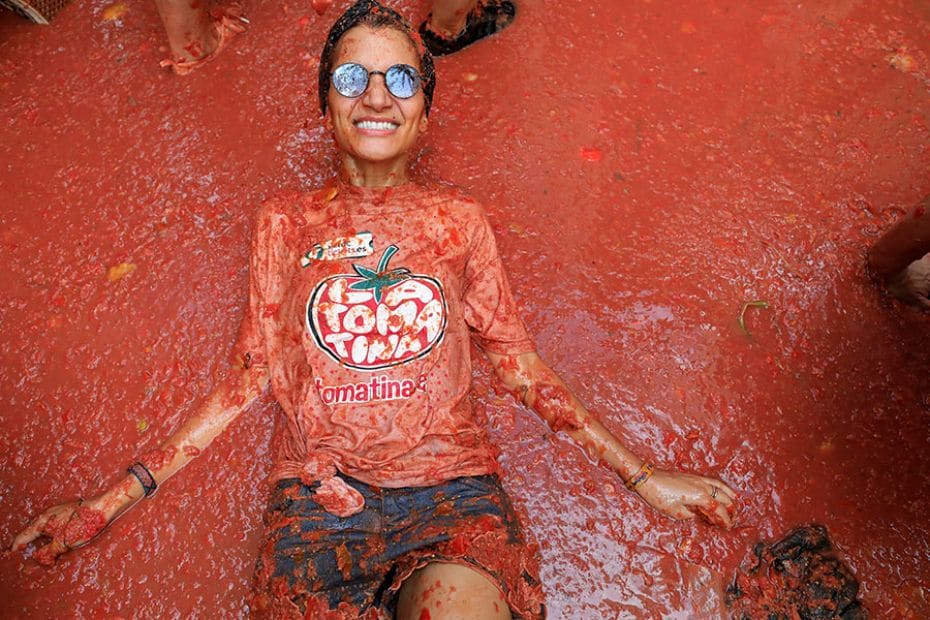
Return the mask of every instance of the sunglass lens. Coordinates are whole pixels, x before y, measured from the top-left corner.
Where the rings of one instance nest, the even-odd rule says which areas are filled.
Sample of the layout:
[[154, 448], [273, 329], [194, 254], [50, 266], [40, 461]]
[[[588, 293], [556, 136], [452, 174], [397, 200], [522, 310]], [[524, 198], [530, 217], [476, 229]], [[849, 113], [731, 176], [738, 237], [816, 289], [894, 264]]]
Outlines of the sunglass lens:
[[402, 64], [390, 66], [385, 75], [385, 81], [388, 89], [395, 97], [407, 99], [413, 96], [417, 91], [420, 85], [420, 76], [416, 69], [408, 65]]
[[332, 74], [332, 82], [336, 91], [343, 96], [351, 98], [358, 97], [364, 93], [367, 87], [368, 81], [368, 71], [361, 65], [354, 63], [346, 63], [337, 67]]

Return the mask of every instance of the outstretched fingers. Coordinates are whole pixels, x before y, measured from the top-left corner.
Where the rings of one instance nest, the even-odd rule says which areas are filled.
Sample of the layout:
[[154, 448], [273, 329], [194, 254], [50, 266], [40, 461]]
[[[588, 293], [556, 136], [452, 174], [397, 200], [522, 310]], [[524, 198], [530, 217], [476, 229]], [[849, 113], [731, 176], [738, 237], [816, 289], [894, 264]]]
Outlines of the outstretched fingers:
[[19, 551], [32, 542], [42, 534], [42, 530], [49, 519], [48, 513], [44, 513], [35, 519], [15, 537], [10, 548], [13, 551]]
[[[36, 518], [31, 523], [15, 537], [10, 548], [14, 551], [19, 551], [40, 537], [45, 536], [54, 540], [60, 540], [73, 516], [80, 505], [80, 502], [70, 502], [47, 509]], [[66, 545], [62, 544], [65, 548], [57, 552], [60, 553], [66, 550]]]
[[717, 490], [716, 496], [719, 497], [724, 494], [731, 502], [736, 501], [738, 493], [722, 481], [718, 479], [706, 477], [702, 477], [702, 480], [707, 483], [709, 487], [716, 488]]
[[677, 520], [692, 520], [699, 517], [712, 525], [728, 529], [733, 526], [733, 520], [735, 512], [735, 505], [733, 502], [726, 504], [708, 496], [708, 498], [699, 503], [678, 506], [670, 515]]
[[736, 513], [737, 505], [735, 500], [720, 486], [711, 485], [703, 499], [694, 505], [689, 506], [710, 524], [728, 529], [732, 527]]
[[58, 556], [69, 550], [68, 546], [65, 542], [58, 538], [54, 538], [48, 543], [38, 549], [32, 557], [38, 563], [44, 566], [53, 566]]
[[699, 507], [699, 511], [701, 515], [706, 521], [712, 525], [728, 529], [732, 528], [734, 517], [730, 507], [712, 500], [709, 505]]
[[732, 528], [737, 511], [737, 495], [734, 490], [718, 479], [703, 477], [696, 477], [693, 494], [686, 499], [682, 496], [682, 500], [693, 517], [699, 516], [709, 524], [727, 529]]

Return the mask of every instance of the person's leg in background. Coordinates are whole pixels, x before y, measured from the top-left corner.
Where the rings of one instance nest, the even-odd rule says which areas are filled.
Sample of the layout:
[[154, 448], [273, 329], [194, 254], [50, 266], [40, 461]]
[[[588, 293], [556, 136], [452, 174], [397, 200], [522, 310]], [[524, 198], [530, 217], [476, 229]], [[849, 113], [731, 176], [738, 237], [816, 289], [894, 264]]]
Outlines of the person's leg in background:
[[511, 0], [434, 0], [430, 16], [420, 25], [420, 33], [426, 45], [435, 56], [450, 54], [506, 28], [515, 18], [516, 8]]
[[234, 4], [223, 7], [211, 7], [203, 0], [154, 0], [165, 27], [171, 54], [170, 58], [162, 62], [162, 66], [171, 66], [175, 73], [183, 75], [210, 60], [223, 48], [234, 35], [243, 32], [247, 21], [241, 16], [239, 6]]
[[451, 39], [456, 37], [465, 29], [467, 16], [477, 5], [478, 0], [434, 0], [431, 15], [428, 21], [428, 29], [439, 35]]

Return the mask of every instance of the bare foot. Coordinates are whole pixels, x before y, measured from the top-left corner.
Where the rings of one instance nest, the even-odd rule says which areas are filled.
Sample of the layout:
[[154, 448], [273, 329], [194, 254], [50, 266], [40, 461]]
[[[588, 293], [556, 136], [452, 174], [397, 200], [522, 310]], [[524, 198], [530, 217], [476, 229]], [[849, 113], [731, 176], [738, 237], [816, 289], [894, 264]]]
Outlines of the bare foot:
[[465, 29], [469, 12], [475, 8], [476, 0], [434, 0], [431, 13], [428, 18], [428, 29], [441, 37], [449, 39], [455, 38]]
[[173, 57], [160, 62], [161, 67], [170, 67], [178, 75], [185, 75], [214, 59], [236, 35], [245, 31], [248, 20], [241, 15], [241, 7], [237, 2], [224, 6], [218, 6], [203, 14], [190, 29], [179, 33], [169, 31], [169, 40]]
[[444, 22], [438, 22], [435, 16], [431, 16], [427, 26], [429, 30], [441, 37], [449, 39], [453, 39], [463, 32], [466, 26], [466, 19], [467, 15], [463, 14], [454, 19]]

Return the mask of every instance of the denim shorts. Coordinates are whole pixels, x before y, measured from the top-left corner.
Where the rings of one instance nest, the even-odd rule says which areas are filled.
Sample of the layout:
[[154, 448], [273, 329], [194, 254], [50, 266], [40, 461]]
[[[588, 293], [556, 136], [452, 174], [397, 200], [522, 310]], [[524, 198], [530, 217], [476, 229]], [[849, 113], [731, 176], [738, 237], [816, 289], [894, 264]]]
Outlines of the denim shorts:
[[265, 517], [265, 533], [256, 567], [251, 607], [252, 616], [277, 618], [374, 619], [392, 618], [397, 591], [408, 576], [433, 560], [465, 564], [484, 572], [499, 587], [515, 618], [537, 619], [545, 617], [542, 591], [538, 577], [538, 547], [526, 542], [518, 520], [497, 476], [489, 475], [458, 478], [430, 487], [379, 488], [342, 475], [347, 484], [360, 491], [366, 502], [361, 513], [342, 518], [325, 511], [312, 497], [317, 484], [306, 486], [297, 478], [282, 480], [274, 487]]

